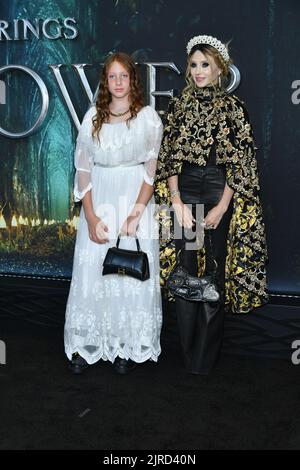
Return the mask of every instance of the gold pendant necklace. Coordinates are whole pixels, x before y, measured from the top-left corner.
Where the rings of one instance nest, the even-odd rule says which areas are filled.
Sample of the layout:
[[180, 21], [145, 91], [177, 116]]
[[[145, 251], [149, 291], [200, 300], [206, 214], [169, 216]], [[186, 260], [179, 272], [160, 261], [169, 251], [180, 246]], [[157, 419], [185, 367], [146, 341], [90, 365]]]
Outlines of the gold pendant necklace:
[[114, 116], [115, 117], [121, 117], [128, 113], [129, 111], [129, 107], [125, 112], [121, 113], [113, 113], [110, 109], [109, 111], [110, 115]]

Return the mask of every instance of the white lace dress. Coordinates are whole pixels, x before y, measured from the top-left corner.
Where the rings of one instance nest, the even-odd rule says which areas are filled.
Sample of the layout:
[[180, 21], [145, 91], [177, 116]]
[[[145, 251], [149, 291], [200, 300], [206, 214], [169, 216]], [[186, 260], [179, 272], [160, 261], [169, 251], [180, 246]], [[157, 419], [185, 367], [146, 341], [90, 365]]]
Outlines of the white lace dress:
[[[103, 125], [100, 132], [100, 143], [92, 139], [92, 119], [96, 112], [95, 107], [90, 108], [84, 117], [78, 136], [75, 154], [75, 164], [76, 170], [74, 191], [75, 201], [81, 200], [88, 190], [91, 190], [94, 211], [108, 226], [109, 243], [97, 244], [89, 239], [88, 230], [83, 208], [81, 210], [74, 255], [72, 279], [66, 310], [65, 333], [65, 351], [69, 360], [76, 351], [91, 365], [101, 359], [113, 362], [117, 356], [141, 363], [149, 359], [156, 361], [161, 351], [160, 338], [162, 315], [159, 275], [159, 250], [158, 227], [154, 217], [155, 206], [153, 197], [149, 202], [140, 221], [137, 233], [141, 248], [148, 255], [150, 270], [150, 280], [140, 281], [130, 277], [114, 274], [102, 276], [102, 264], [109, 247], [114, 246], [120, 229], [137, 198], [143, 181], [152, 184], [162, 135], [162, 123], [157, 113], [149, 106], [145, 106], [127, 128], [126, 122]], [[119, 246], [123, 248], [136, 249], [135, 237], [122, 237]]]

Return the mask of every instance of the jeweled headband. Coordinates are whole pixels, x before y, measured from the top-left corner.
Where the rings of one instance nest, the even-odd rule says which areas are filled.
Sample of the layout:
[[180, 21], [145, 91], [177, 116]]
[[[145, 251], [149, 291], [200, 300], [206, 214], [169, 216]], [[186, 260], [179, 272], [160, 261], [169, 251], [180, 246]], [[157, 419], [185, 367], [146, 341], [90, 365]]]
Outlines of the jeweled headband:
[[196, 36], [189, 40], [189, 41], [186, 48], [188, 54], [189, 54], [194, 46], [200, 44], [207, 44], [213, 46], [218, 51], [225, 61], [227, 63], [230, 59], [226, 46], [220, 41], [218, 39], [211, 36], [205, 35], [198, 35], [200, 36]]

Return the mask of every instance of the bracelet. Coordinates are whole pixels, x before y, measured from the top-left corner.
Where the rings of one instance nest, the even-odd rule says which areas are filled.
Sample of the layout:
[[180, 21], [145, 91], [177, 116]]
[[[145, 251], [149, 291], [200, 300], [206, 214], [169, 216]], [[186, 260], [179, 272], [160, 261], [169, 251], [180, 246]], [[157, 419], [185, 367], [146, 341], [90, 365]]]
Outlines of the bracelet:
[[178, 189], [174, 189], [170, 191], [171, 196], [171, 200], [175, 195], [178, 195], [176, 194], [180, 195], [180, 191]]

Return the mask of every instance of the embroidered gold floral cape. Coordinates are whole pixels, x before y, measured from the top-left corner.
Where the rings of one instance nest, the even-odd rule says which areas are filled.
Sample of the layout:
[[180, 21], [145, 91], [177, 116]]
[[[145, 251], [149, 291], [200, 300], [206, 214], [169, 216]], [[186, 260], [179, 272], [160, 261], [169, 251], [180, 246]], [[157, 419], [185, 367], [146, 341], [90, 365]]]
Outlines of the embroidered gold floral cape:
[[[226, 309], [234, 313], [246, 313], [268, 301], [265, 265], [267, 261], [267, 250], [263, 217], [259, 194], [260, 189], [252, 128], [245, 106], [237, 97], [211, 87], [204, 87], [191, 92], [185, 92], [170, 101], [159, 155], [154, 187], [155, 200], [159, 207], [158, 217], [160, 222], [161, 240], [160, 260], [161, 264], [161, 284], [163, 288], [175, 262], [175, 247], [172, 220], [168, 209], [171, 203], [167, 180], [168, 177], [180, 173], [183, 160], [206, 166], [212, 146], [216, 149], [216, 165], [225, 165], [227, 184], [234, 190], [233, 201], [233, 212], [228, 233], [225, 274], [225, 301]], [[199, 276], [203, 273], [205, 268], [205, 249], [201, 248], [198, 253]], [[163, 290], [169, 300], [174, 300], [168, 291]]]

